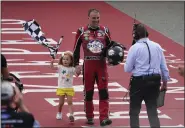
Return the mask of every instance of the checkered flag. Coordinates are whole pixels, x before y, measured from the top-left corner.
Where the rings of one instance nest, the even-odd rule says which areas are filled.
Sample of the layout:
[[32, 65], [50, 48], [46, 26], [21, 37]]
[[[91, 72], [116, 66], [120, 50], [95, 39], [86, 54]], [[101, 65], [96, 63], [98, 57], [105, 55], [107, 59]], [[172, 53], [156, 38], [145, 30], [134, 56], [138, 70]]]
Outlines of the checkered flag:
[[55, 47], [51, 45], [48, 44], [49, 41], [47, 40], [45, 36], [42, 36], [45, 34], [41, 31], [41, 27], [34, 19], [32, 20], [31, 20], [27, 22], [23, 23], [23, 27], [26, 32], [35, 40], [40, 44], [48, 48], [53, 59], [55, 58], [58, 51], [60, 45], [63, 39], [63, 36], [61, 37], [59, 41]]
[[59, 41], [55, 47], [49, 48], [48, 48], [50, 52], [50, 56], [51, 55], [53, 59], [55, 58], [58, 51], [60, 45], [63, 39], [63, 36], [61, 36], [61, 39], [60, 37]]

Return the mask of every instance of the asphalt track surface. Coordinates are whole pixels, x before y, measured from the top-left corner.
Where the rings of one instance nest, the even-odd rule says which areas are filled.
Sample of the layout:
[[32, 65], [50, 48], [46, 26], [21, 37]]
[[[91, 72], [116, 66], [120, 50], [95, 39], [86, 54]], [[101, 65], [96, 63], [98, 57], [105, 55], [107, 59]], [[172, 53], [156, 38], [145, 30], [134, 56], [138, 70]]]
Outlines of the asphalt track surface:
[[[58, 58], [62, 52], [66, 50], [72, 50], [74, 43], [74, 32], [81, 26], [86, 25], [87, 21], [87, 10], [92, 7], [95, 7], [101, 11], [101, 24], [108, 26], [111, 32], [112, 38], [113, 39], [120, 42], [126, 46], [128, 51], [132, 41], [131, 31], [133, 20], [132, 18], [109, 5], [104, 2], [2, 2], [2, 20], [1, 24], [2, 30], [1, 34], [2, 40], [2, 52], [8, 60], [9, 70], [14, 73], [19, 77], [20, 77], [25, 86], [24, 95], [24, 100], [26, 105], [43, 127], [83, 127], [87, 126], [85, 123], [85, 118], [83, 110], [83, 92], [82, 77], [74, 78], [74, 86], [76, 93], [74, 99], [75, 123], [71, 124], [68, 119], [68, 108], [66, 104], [63, 109], [63, 120], [56, 120], [55, 116], [57, 111], [58, 99], [55, 93], [57, 85], [57, 73], [49, 68], [49, 62], [51, 58], [48, 50], [31, 39], [23, 30], [20, 23], [20, 20], [26, 21], [32, 19], [34, 19], [39, 22], [46, 37], [53, 42], [56, 43], [61, 35], [64, 35], [64, 40], [58, 54]], [[184, 79], [177, 74], [177, 65], [184, 64], [184, 47], [183, 47], [167, 37], [148, 27], [147, 28], [151, 34], [150, 38], [160, 44], [163, 48], [172, 80], [168, 84], [169, 89], [166, 96], [164, 107], [158, 109], [160, 119], [162, 127], [180, 127], [184, 126]], [[110, 79], [109, 81], [110, 103], [110, 117], [113, 121], [111, 127], [120, 126], [125, 127], [129, 126], [129, 117], [128, 113], [129, 109], [129, 103], [122, 100], [125, 93], [126, 93], [129, 82], [130, 74], [123, 72], [123, 63], [118, 66], [114, 67], [109, 67], [108, 71]], [[98, 103], [98, 96], [96, 88], [95, 90], [94, 98], [95, 108], [95, 126], [99, 126]], [[140, 116], [140, 122], [141, 126], [149, 126], [146, 110], [144, 104]], [[81, 50], [81, 58], [83, 58], [83, 53]], [[127, 54], [127, 50], [125, 54], [125, 58]]]

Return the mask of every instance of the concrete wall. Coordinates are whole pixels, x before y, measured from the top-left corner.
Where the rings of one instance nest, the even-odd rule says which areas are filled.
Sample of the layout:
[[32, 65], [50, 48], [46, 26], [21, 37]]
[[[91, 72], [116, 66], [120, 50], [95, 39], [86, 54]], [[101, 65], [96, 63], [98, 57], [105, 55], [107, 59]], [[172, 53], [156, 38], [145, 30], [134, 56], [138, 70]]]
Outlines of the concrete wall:
[[145, 1], [147, 2], [139, 1], [129, 1], [131, 2], [123, 1], [118, 1], [114, 2], [106, 2], [109, 4], [123, 12], [132, 17], [134, 17], [134, 11], [136, 14], [136, 19], [145, 24], [156, 30], [175, 41], [176, 42], [183, 45], [184, 47], [184, 2], [171, 2], [173, 1], [167, 2], [153, 2]]

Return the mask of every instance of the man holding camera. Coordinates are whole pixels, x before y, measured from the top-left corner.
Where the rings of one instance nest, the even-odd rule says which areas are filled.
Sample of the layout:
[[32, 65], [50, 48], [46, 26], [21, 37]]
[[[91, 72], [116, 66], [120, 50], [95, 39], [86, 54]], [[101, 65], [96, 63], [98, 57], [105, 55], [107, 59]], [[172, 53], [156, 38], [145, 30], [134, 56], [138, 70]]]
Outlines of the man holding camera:
[[[23, 102], [23, 98], [22, 95], [19, 90], [16, 86], [14, 87], [10, 82], [6, 81], [3, 80], [1, 83], [1, 127], [4, 128], [28, 128], [39, 127], [39, 126], [38, 122], [35, 121], [34, 116], [30, 113], [28, 111]], [[19, 108], [20, 112], [15, 112], [15, 108], [12, 106], [15, 105]]]
[[[149, 35], [144, 25], [140, 24], [136, 24], [134, 25], [133, 36], [135, 41], [134, 45], [132, 45], [128, 52], [128, 53], [124, 67], [125, 72], [129, 72], [133, 74], [132, 75], [130, 82], [130, 93], [129, 91], [130, 99], [130, 113], [129, 111], [130, 119], [130, 124], [131, 128], [139, 128], [139, 115], [142, 101], [144, 100], [146, 105], [150, 126], [153, 128], [159, 128], [160, 126], [160, 122], [158, 117], [157, 108], [157, 100], [160, 90], [160, 86], [162, 91], [167, 89], [167, 82], [169, 79], [169, 71], [166, 64], [165, 58], [163, 52], [163, 50], [159, 44], [149, 40], [148, 35]], [[163, 83], [161, 84], [161, 78]]]

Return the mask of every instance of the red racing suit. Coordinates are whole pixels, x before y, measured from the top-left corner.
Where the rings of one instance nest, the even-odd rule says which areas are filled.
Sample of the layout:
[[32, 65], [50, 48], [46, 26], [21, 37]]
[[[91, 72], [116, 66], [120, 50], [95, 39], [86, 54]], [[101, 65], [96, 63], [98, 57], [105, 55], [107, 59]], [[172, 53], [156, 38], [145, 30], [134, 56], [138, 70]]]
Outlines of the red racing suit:
[[92, 29], [91, 27], [87, 25], [87, 26], [79, 28], [77, 32], [76, 37], [73, 56], [74, 54], [74, 66], [75, 66], [79, 65], [80, 53], [80, 49], [81, 45], [82, 45], [84, 53], [83, 74], [84, 91], [84, 95], [85, 101], [84, 107], [87, 119], [89, 118], [93, 118], [94, 116], [94, 112], [93, 114], [94, 108], [93, 101], [94, 87], [95, 81], [96, 81], [99, 92], [99, 105], [100, 121], [104, 120], [104, 119], [108, 118], [109, 112], [109, 105], [108, 101], [109, 97], [108, 90], [108, 77], [107, 66], [105, 57], [101, 57], [106, 55], [106, 50], [101, 50], [104, 49], [108, 46], [110, 46], [111, 40], [109, 29], [103, 26], [100, 26], [96, 29]]

